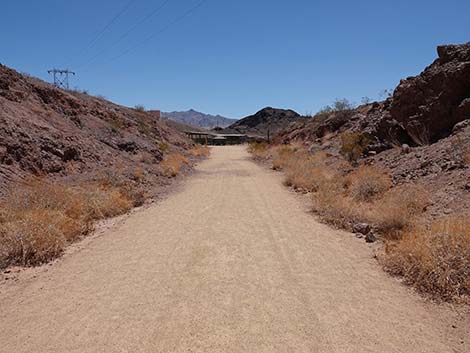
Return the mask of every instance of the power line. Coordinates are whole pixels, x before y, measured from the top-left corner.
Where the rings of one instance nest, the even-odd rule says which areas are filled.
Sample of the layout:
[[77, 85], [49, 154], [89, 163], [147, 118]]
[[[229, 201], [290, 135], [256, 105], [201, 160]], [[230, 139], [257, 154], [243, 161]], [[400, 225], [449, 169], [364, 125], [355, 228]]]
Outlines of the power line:
[[129, 8], [137, 1], [135, 0], [130, 0], [123, 8], [120, 12], [115, 15], [106, 25], [95, 37], [90, 43], [88, 47], [90, 48], [94, 46], [94, 45], [110, 27], [125, 13], [126, 13]]
[[126, 4], [117, 14], [113, 16], [101, 30], [96, 34], [94, 36], [89, 43], [85, 46], [79, 52], [76, 56], [80, 56], [87, 51], [95, 46], [95, 45], [115, 22], [129, 10], [130, 8], [137, 0], [131, 0], [126, 3]]
[[166, 31], [172, 26], [180, 22], [184, 19], [189, 16], [193, 13], [204, 4], [208, 0], [202, 0], [176, 19], [169, 23], [157, 32], [147, 37], [147, 38], [133, 46], [127, 49], [120, 54], [106, 61], [105, 64], [116, 60], [124, 56], [135, 49], [144, 45], [149, 41], [153, 39], [162, 33]]
[[[121, 42], [131, 34], [134, 30], [154, 16], [160, 12], [171, 0], [165, 0], [164, 2], [148, 14], [145, 16], [135, 24], [123, 34], [114, 42], [109, 46], [109, 49], [114, 47]], [[86, 66], [93, 62], [97, 58], [106, 52], [107, 48], [104, 48], [95, 55], [85, 64], [79, 67], [81, 67]]]

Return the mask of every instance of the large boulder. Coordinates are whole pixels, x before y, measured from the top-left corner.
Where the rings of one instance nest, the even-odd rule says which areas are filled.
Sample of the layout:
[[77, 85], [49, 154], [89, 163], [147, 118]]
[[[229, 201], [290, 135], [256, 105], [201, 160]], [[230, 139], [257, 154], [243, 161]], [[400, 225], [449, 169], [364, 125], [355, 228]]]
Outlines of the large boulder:
[[470, 43], [466, 44], [439, 46], [437, 50], [439, 58], [419, 75], [401, 81], [394, 93], [390, 109], [391, 117], [402, 124], [415, 143], [420, 144], [432, 143], [450, 134], [455, 124], [470, 117]]

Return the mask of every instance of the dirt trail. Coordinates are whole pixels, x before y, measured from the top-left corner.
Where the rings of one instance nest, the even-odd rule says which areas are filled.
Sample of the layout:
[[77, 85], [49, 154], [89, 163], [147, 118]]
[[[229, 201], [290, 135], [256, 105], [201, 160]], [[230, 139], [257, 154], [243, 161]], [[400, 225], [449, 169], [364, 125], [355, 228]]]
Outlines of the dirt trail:
[[181, 190], [147, 209], [138, 212], [90, 242], [80, 250], [39, 271], [36, 277], [0, 286], [0, 352], [65, 352], [133, 352], [361, 352], [469, 352], [468, 342], [463, 342], [464, 330], [450, 326], [462, 324], [448, 308], [430, 305], [381, 271], [368, 247], [352, 236], [317, 223], [298, 196], [286, 191], [278, 176], [254, 164], [243, 147], [218, 147], [213, 149], [211, 158], [197, 166], [198, 172], [185, 183]]

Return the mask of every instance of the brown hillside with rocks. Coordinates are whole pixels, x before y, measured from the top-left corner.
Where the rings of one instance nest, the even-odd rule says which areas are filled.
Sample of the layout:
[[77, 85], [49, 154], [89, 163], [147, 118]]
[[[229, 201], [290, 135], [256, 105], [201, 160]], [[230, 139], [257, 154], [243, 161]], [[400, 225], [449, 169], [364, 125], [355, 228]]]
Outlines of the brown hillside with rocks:
[[94, 177], [101, 174], [115, 172], [133, 178], [138, 174], [143, 183], [151, 184], [164, 182], [164, 178], [160, 178], [162, 171], [158, 164], [168, 154], [179, 151], [183, 152], [192, 144], [182, 134], [162, 123], [150, 112], [141, 111], [117, 105], [103, 99], [77, 92], [61, 90], [38, 79], [22, 75], [6, 66], [0, 65], [0, 194], [5, 193], [8, 187], [21, 180], [27, 179], [32, 176], [67, 177]]
[[268, 129], [271, 136], [279, 132], [288, 128], [293, 124], [306, 121], [307, 119], [299, 115], [299, 114], [292, 110], [279, 109], [268, 107], [259, 111], [253, 115], [248, 116], [236, 122], [223, 130], [224, 133], [229, 133], [244, 134], [255, 137], [266, 138], [268, 134]]
[[427, 210], [428, 215], [435, 217], [448, 214], [461, 213], [470, 209], [470, 43], [465, 44], [441, 46], [437, 48], [438, 58], [418, 76], [402, 80], [390, 98], [384, 101], [361, 106], [355, 109], [318, 114], [315, 118], [303, 125], [295, 127], [278, 135], [276, 141], [282, 144], [296, 142], [307, 146], [311, 152], [324, 151], [334, 156], [339, 156], [344, 136], [355, 136], [366, 142], [361, 151], [359, 163], [376, 165], [382, 167], [392, 176], [395, 185], [412, 182], [423, 185], [431, 194], [432, 204]]

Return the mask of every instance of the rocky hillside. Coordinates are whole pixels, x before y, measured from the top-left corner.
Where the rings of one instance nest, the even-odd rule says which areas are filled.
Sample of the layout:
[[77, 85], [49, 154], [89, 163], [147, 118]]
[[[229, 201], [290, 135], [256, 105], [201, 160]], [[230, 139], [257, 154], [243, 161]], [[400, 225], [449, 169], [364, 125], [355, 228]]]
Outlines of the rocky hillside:
[[158, 162], [162, 160], [166, 152], [183, 150], [192, 144], [182, 134], [160, 122], [151, 114], [117, 105], [103, 99], [72, 91], [60, 90], [40, 80], [22, 75], [0, 64], [0, 194], [15, 182], [33, 176], [46, 176], [59, 177], [83, 175], [90, 176], [112, 171], [131, 174], [143, 174], [151, 180], [159, 176]]
[[188, 111], [178, 112], [172, 112], [162, 113], [162, 116], [180, 123], [187, 125], [205, 129], [212, 129], [216, 127], [220, 127], [224, 128], [236, 122], [236, 119], [230, 119], [219, 115], [213, 116], [215, 115], [205, 114], [192, 109]]
[[245, 134], [253, 136], [266, 138], [269, 130], [271, 136], [273, 136], [277, 133], [289, 127], [293, 124], [307, 121], [307, 119], [300, 116], [299, 114], [292, 110], [277, 109], [268, 107], [261, 110], [255, 114], [244, 118], [227, 127], [223, 132], [228, 133], [234, 133]]
[[311, 151], [324, 151], [338, 156], [346, 140], [360, 150], [361, 158], [364, 163], [380, 165], [393, 176], [395, 183], [404, 183], [412, 181], [422, 184], [432, 191], [433, 204], [428, 211], [434, 215], [461, 212], [470, 208], [470, 43], [461, 45], [446, 45], [437, 48], [438, 58], [418, 76], [402, 80], [390, 98], [385, 101], [362, 106], [352, 110], [337, 111], [318, 115], [304, 126], [295, 127], [280, 134], [277, 139], [278, 143], [298, 142], [307, 145]]

